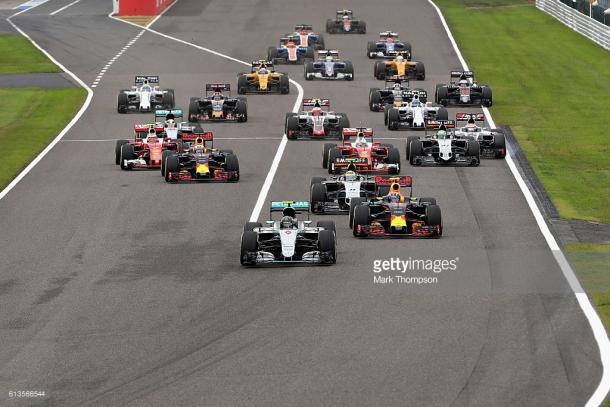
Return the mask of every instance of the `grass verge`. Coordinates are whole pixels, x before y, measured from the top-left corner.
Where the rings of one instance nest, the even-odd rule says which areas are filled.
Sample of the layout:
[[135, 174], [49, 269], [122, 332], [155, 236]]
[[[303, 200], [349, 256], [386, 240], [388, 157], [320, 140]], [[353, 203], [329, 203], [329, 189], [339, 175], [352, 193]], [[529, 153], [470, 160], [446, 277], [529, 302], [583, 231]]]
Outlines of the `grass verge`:
[[3, 153], [3, 158], [0, 162], [0, 189], [4, 188], [29, 162], [48, 145], [74, 116], [86, 98], [86, 91], [81, 88], [66, 88], [52, 89], [30, 88], [0, 88], [0, 100], [6, 100], [11, 102], [0, 104], [0, 149]]
[[0, 35], [0, 55], [3, 55], [0, 59], [0, 74], [38, 73], [55, 73], [62, 71], [26, 39], [20, 35]]
[[434, 0], [441, 9], [464, 56], [480, 82], [489, 83], [494, 92], [494, 105], [491, 110], [496, 122], [510, 125], [526, 155], [562, 217], [610, 223], [610, 146], [607, 129], [610, 98], [610, 54], [594, 43], [571, 30], [524, 0]]

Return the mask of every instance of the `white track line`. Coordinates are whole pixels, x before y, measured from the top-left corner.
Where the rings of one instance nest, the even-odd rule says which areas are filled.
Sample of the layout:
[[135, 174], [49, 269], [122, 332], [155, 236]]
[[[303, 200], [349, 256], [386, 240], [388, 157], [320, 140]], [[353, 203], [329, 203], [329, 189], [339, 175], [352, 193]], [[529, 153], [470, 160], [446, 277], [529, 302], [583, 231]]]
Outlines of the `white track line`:
[[[578, 279], [550, 230], [527, 185], [518, 170], [509, 152], [507, 150], [506, 161], [522, 192], [533, 214], [539, 228], [571, 288], [574, 292], [580, 306], [590, 325], [599, 348], [603, 372], [599, 385], [584, 407], [592, 407], [601, 405], [610, 390], [610, 342], [603, 324], [580, 284]], [[440, 9], [432, 0], [427, 1], [435, 8], [438, 15], [462, 66], [463, 70], [470, 70], [460, 51], [456, 42]], [[488, 108], [483, 107], [483, 112], [492, 129], [496, 127], [495, 123]]]
[[60, 8], [50, 13], [50, 15], [55, 15], [64, 10], [80, 2], [82, 0], [76, 0], [67, 5]]
[[26, 38], [55, 64], [61, 69], [69, 75], [81, 86], [87, 91], [87, 96], [85, 101], [79, 110], [73, 118], [53, 140], [44, 148], [42, 152], [35, 157], [28, 165], [25, 169], [20, 172], [0, 193], [0, 200], [4, 198], [49, 152], [63, 137], [78, 121], [90, 105], [93, 95], [93, 91], [80, 78], [70, 71], [46, 51], [38, 45], [35, 41], [10, 20], [14, 17], [28, 10], [32, 10], [31, 9], [22, 10], [10, 16], [6, 20], [13, 28]]
[[146, 29], [143, 29], [132, 39], [115, 55], [109, 60], [96, 77], [91, 86], [93, 88], [97, 87], [101, 81], [103, 77], [108, 70], [120, 57], [122, 55], [146, 32]]
[[[260, 191], [256, 202], [250, 217], [250, 221], [254, 221], [258, 220], [261, 211], [266, 199], [285, 149], [287, 142], [287, 136], [284, 134], [279, 145], [266, 178]], [[157, 19], [155, 19], [145, 27], [145, 30], [160, 36], [200, 50], [250, 67], [250, 63], [238, 59], [208, 48], [203, 47], [187, 41], [159, 32], [150, 28]], [[298, 89], [298, 96], [293, 107], [292, 111], [296, 113], [300, 107], [303, 97], [304, 92], [302, 86], [297, 82], [290, 78], [290, 82]], [[111, 12], [109, 17], [118, 21], [140, 27], [137, 24], [114, 17]], [[173, 2], [164, 12], [168, 10], [177, 2]]]

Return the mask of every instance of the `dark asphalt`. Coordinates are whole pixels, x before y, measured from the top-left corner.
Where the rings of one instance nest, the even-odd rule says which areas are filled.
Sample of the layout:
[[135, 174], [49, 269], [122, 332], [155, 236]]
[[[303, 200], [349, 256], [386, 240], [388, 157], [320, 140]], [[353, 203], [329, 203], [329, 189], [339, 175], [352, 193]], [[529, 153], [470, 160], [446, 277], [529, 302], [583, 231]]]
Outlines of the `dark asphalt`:
[[51, 88], [55, 88], [78, 87], [79, 85], [75, 83], [70, 77], [70, 76], [64, 73], [38, 73], [36, 74], [12, 74], [0, 75], [0, 87], [28, 87]]
[[[160, 74], [162, 86], [175, 88], [179, 106], [201, 91], [205, 82], [219, 81], [234, 84], [241, 65], [146, 32], [107, 72], [86, 114], [42, 162], [0, 202], [0, 354], [0, 390], [46, 390], [48, 405], [67, 406], [301, 406], [582, 406], [598, 384], [601, 373], [598, 349], [588, 324], [542, 236], [514, 179], [504, 161], [484, 161], [479, 168], [412, 168], [403, 160], [403, 172], [414, 177], [416, 195], [436, 196], [443, 211], [445, 234], [441, 240], [356, 240], [348, 233], [347, 218], [337, 216], [339, 260], [334, 268], [244, 269], [238, 265], [239, 241], [243, 223], [249, 218], [281, 137], [284, 115], [294, 104], [296, 89], [288, 96], [249, 96], [249, 121], [245, 124], [210, 124], [219, 145], [237, 151], [243, 176], [239, 184], [165, 185], [157, 171], [148, 173], [122, 172], [113, 164], [113, 142], [108, 140], [130, 136], [133, 122], [150, 120], [148, 115], [116, 115], [116, 94], [139, 73]], [[427, 80], [421, 84], [430, 92], [459, 64], [433, 8], [423, 1], [387, 0], [384, 5], [358, 0], [349, 4], [368, 24], [369, 35], [325, 36], [327, 44], [355, 63], [356, 79], [353, 83], [304, 82], [301, 67], [282, 68], [305, 87], [305, 96], [328, 97], [336, 110], [348, 112], [352, 123], [376, 127], [378, 137], [403, 139], [408, 132], [387, 132], [381, 115], [367, 110], [368, 89], [379, 84], [372, 77], [372, 62], [365, 57], [366, 42], [383, 29], [397, 30], [414, 45], [414, 57], [426, 63]], [[296, 23], [311, 23], [319, 31], [341, 3], [329, 2], [322, 6], [265, 0], [239, 2], [180, 0], [155, 26], [157, 30], [247, 61], [264, 57], [267, 48]], [[14, 21], [88, 84], [113, 55], [138, 32], [136, 28], [105, 18], [111, 4], [83, 0], [67, 15], [50, 18], [43, 13], [19, 16]], [[307, 199], [310, 176], [324, 175], [321, 165], [322, 142], [289, 142], [267, 199]], [[373, 285], [373, 260], [390, 258], [459, 259], [457, 271], [439, 274], [437, 286]], [[392, 140], [404, 154], [403, 140]], [[257, 140], [253, 137], [278, 137], [272, 140]], [[14, 405], [38, 405], [22, 400]]]

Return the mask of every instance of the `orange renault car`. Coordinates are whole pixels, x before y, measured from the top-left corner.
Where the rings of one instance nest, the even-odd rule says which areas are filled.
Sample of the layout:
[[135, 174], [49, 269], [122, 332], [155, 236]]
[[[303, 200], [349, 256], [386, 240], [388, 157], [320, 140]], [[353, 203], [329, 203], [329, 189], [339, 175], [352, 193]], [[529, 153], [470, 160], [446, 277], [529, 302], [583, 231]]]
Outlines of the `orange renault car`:
[[425, 65], [421, 62], [411, 61], [401, 54], [398, 54], [394, 59], [387, 61], [376, 61], [374, 67], [374, 75], [376, 79], [383, 80], [387, 77], [394, 76], [405, 78], [421, 80], [425, 80]]
[[237, 90], [239, 94], [255, 93], [262, 94], [275, 93], [284, 94], [288, 94], [290, 90], [288, 74], [285, 73], [275, 72], [272, 61], [261, 60], [257, 61], [252, 61], [251, 73], [239, 73], [238, 80]]

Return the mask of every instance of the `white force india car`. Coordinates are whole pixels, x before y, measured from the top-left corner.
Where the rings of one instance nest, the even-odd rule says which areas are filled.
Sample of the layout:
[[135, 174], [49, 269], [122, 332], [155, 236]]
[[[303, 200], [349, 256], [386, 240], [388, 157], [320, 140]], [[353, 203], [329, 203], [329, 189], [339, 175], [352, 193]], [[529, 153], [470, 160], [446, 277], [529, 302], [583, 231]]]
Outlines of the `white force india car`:
[[[309, 138], [340, 138], [344, 129], [350, 126], [349, 120], [346, 113], [339, 113], [328, 110], [331, 102], [327, 99], [308, 98], [303, 99], [301, 112], [297, 113], [286, 113], [285, 132], [288, 139]], [[305, 110], [306, 106], [312, 110]]]
[[304, 66], [304, 74], [306, 80], [320, 79], [335, 80], [345, 80], [350, 81], [354, 79], [354, 70], [352, 62], [340, 60], [338, 57], [339, 53], [337, 50], [323, 50], [318, 52], [318, 60], [311, 62], [306, 62]]
[[484, 122], [485, 118], [482, 113], [475, 114], [463, 113], [456, 113], [456, 122], [466, 122], [465, 126], [457, 128], [454, 133], [456, 138], [471, 139], [478, 141], [480, 148], [480, 156], [484, 158], [504, 158], [506, 155], [506, 146], [505, 135], [501, 129], [493, 129], [486, 127], [477, 126], [475, 122]]
[[398, 130], [402, 128], [413, 129], [425, 129], [427, 122], [431, 120], [448, 120], [448, 110], [442, 106], [434, 105], [430, 102], [423, 103], [419, 98], [419, 92], [413, 91], [410, 101], [403, 101], [402, 95], [395, 95], [393, 104], [389, 104], [384, 107], [384, 121], [389, 130]]
[[[241, 265], [250, 266], [276, 264], [332, 264], [336, 263], [336, 238], [335, 225], [333, 221], [318, 221], [315, 227], [309, 219], [310, 206], [308, 201], [273, 201], [270, 208], [270, 220], [263, 225], [257, 222], [246, 222], [241, 241]], [[304, 211], [308, 213], [308, 220], [298, 220], [296, 215]], [[274, 212], [281, 212], [283, 217], [279, 220], [273, 220]]]
[[408, 136], [406, 140], [406, 152], [411, 165], [457, 165], [478, 166], [480, 162], [480, 153], [479, 142], [473, 139], [458, 138], [446, 130], [450, 128], [455, 128], [455, 121], [429, 121], [425, 127], [437, 129], [433, 135], [426, 134], [424, 138], [420, 138], [416, 136]]
[[130, 89], [125, 89], [121, 90], [118, 96], [118, 100], [117, 109], [118, 113], [126, 113], [130, 111], [145, 112], [149, 112], [158, 109], [173, 109], [175, 105], [174, 89], [165, 89], [161, 90], [158, 85], [159, 83], [159, 76], [149, 76], [139, 75], [135, 77], [135, 85]]

